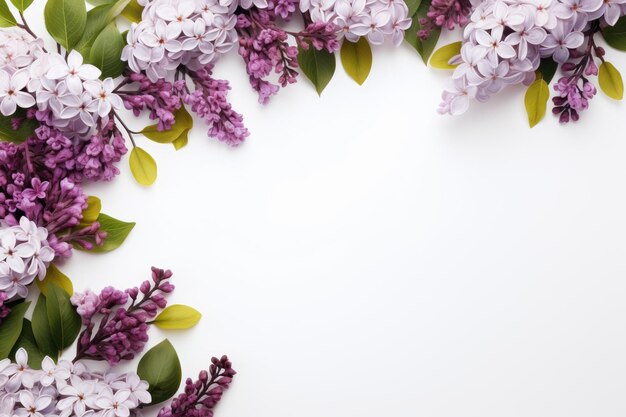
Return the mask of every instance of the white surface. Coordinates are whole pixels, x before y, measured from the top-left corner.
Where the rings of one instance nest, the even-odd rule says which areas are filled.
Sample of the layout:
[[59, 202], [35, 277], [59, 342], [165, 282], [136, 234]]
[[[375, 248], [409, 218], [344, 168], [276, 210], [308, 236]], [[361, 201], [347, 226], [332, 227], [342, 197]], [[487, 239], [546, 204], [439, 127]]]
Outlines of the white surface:
[[[62, 268], [74, 281], [76, 288], [135, 285], [148, 276], [151, 264], [174, 270], [177, 289], [170, 301], [197, 306], [205, 316], [193, 331], [177, 334], [152, 331], [152, 344], [168, 336], [180, 352], [186, 376], [208, 365], [210, 355], [229, 354], [240, 374], [216, 411], [220, 417], [475, 417], [615, 417], [626, 414], [625, 253], [626, 221], [626, 152], [624, 107], [599, 94], [579, 123], [561, 127], [551, 115], [534, 130], [527, 129], [521, 89], [513, 89], [457, 119], [438, 117], [434, 112], [446, 74], [427, 69], [411, 48], [376, 48], [372, 73], [363, 87], [356, 86], [340, 68], [320, 100], [306, 81], [286, 89], [266, 107], [260, 106], [247, 83], [244, 67], [235, 53], [218, 64], [217, 75], [232, 80], [231, 99], [253, 134], [240, 149], [231, 149], [205, 136], [206, 128], [197, 120], [188, 147], [181, 151], [139, 139], [159, 163], [159, 180], [148, 190], [134, 183], [124, 160], [121, 175], [113, 183], [88, 187], [89, 193], [101, 196], [106, 213], [138, 224], [122, 249], [104, 256], [77, 254]], [[609, 49], [609, 59], [626, 71], [626, 56]]]

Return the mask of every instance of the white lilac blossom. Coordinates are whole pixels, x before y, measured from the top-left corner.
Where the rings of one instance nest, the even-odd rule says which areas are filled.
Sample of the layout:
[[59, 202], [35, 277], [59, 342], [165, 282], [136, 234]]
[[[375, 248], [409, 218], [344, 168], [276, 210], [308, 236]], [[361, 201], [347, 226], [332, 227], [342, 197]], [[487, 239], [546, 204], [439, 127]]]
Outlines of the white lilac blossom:
[[[20, 220], [19, 225], [13, 226], [0, 225], [0, 291], [6, 294], [9, 299], [15, 296], [25, 298], [28, 292], [27, 287], [37, 277], [42, 280], [45, 276], [48, 266], [56, 254], [47, 242], [48, 232], [45, 228], [39, 227], [24, 216]], [[24, 193], [23, 199], [37, 198], [37, 195], [29, 195], [33, 193]], [[44, 194], [47, 184], [40, 184], [39, 191]]]
[[141, 23], [132, 25], [127, 35], [127, 45], [122, 52], [122, 60], [126, 61], [133, 72], [145, 72], [152, 82], [165, 78], [167, 74], [182, 64], [193, 72], [215, 62], [219, 56], [233, 48], [237, 40], [235, 25], [237, 20], [234, 11], [238, 5], [237, 0], [154, 0], [147, 3], [143, 11]]
[[528, 84], [535, 80], [535, 72], [539, 67], [541, 58], [550, 58], [560, 65], [566, 63], [572, 55], [581, 56], [579, 50], [588, 36], [593, 36], [599, 25], [597, 18], [602, 24], [613, 25], [622, 13], [624, 0], [613, 1], [593, 0], [486, 0], [476, 6], [471, 16], [471, 21], [465, 28], [461, 53], [449, 62], [460, 65], [454, 70], [452, 86], [444, 91], [438, 112], [456, 115], [467, 111], [471, 99], [485, 101], [508, 85], [522, 83]]
[[3, 28], [0, 32], [0, 40], [5, 39], [9, 42], [0, 47], [0, 113], [5, 116], [13, 115], [18, 108], [28, 109], [35, 106], [51, 127], [55, 127], [67, 136], [86, 138], [96, 133], [97, 120], [102, 119], [105, 125], [112, 110], [120, 110], [124, 106], [119, 96], [113, 93], [113, 79], [100, 80], [101, 71], [93, 65], [85, 64], [82, 55], [76, 51], [71, 51], [66, 58], [55, 52], [44, 52], [41, 40], [34, 38], [21, 29]]
[[339, 29], [338, 33], [353, 43], [361, 37], [366, 37], [371, 44], [378, 45], [383, 43], [387, 38], [391, 39], [395, 46], [399, 46], [403, 41], [404, 33], [411, 25], [411, 20], [408, 15], [408, 9], [403, 0], [302, 0], [299, 7], [302, 12], [309, 12], [313, 22], [334, 23]]
[[44, 358], [40, 370], [31, 369], [28, 365], [28, 356], [24, 348], [19, 348], [16, 353], [14, 363], [7, 359], [0, 361], [0, 416], [19, 417], [63, 417], [78, 416], [101, 417], [127, 417], [136, 415], [139, 407], [150, 403], [152, 397], [147, 390], [149, 385], [132, 372], [120, 375], [109, 372], [105, 374], [90, 372], [82, 362], [74, 363], [62, 360], [56, 363], [48, 357]]

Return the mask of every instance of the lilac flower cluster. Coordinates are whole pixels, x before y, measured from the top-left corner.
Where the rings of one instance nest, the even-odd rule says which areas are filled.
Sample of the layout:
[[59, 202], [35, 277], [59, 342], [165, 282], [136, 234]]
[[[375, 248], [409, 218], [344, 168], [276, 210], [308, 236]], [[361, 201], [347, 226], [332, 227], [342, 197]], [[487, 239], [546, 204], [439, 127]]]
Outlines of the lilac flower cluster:
[[156, 316], [159, 309], [163, 309], [167, 304], [164, 295], [174, 291], [174, 286], [168, 281], [172, 275], [171, 271], [152, 268], [152, 282], [145, 280], [139, 288], [135, 287], [122, 291], [107, 286], [98, 295], [89, 290], [74, 294], [71, 298], [72, 304], [76, 306], [85, 328], [79, 336], [77, 350], [76, 360], [82, 359], [105, 360], [111, 365], [134, 358], [135, 354], [142, 351], [148, 339], [147, 331], [149, 326], [148, 321]]
[[215, 61], [218, 56], [233, 48], [236, 40], [234, 8], [238, 5], [232, 0], [221, 1], [201, 0], [153, 0], [146, 3], [140, 24], [133, 24], [127, 35], [127, 45], [124, 49], [122, 59], [128, 62], [129, 68], [135, 73], [144, 72], [153, 83], [163, 78], [182, 65], [191, 70], [198, 70]]
[[15, 363], [7, 359], [0, 360], [0, 416], [21, 417], [63, 417], [76, 416], [109, 417], [127, 417], [137, 415], [138, 408], [151, 402], [151, 396], [148, 390], [148, 384], [132, 372], [118, 375], [111, 372], [103, 374], [92, 372], [81, 362], [72, 363], [62, 360], [56, 364], [48, 356], [43, 359], [40, 371], [28, 367], [28, 353], [21, 347], [15, 354]]
[[[465, 27], [463, 44], [460, 55], [452, 59], [451, 63], [459, 64], [453, 75], [454, 86], [443, 93], [439, 112], [455, 115], [465, 112], [469, 106], [470, 98], [485, 101], [508, 85], [521, 83], [530, 84], [535, 78], [535, 72], [539, 67], [541, 58], [551, 59], [562, 66], [563, 71], [571, 74], [561, 79], [555, 87], [559, 97], [555, 98], [555, 114], [559, 114], [562, 122], [577, 119], [580, 111], [587, 108], [589, 99], [595, 94], [595, 89], [583, 75], [597, 75], [597, 67], [593, 60], [592, 53], [602, 60], [603, 51], [595, 45], [593, 37], [601, 25], [614, 25], [622, 12], [620, 0], [487, 0], [477, 6], [471, 16], [471, 22]], [[585, 43], [587, 38], [585, 50], [579, 50]]]
[[432, 0], [430, 7], [425, 18], [420, 19], [420, 30], [417, 35], [422, 39], [427, 39], [435, 28], [444, 28], [448, 30], [452, 30], [456, 27], [464, 27], [469, 21], [469, 16], [472, 11], [472, 2], [469, 0]]
[[[8, 226], [0, 224], [0, 291], [3, 295], [3, 301], [17, 295], [22, 298], [26, 297], [28, 293], [27, 287], [37, 276], [41, 281], [45, 276], [48, 265], [54, 259], [55, 253], [47, 242], [48, 232], [45, 228], [39, 227], [33, 222], [22, 216], [18, 225], [14, 226]], [[50, 184], [37, 184], [35, 189], [43, 194]]]
[[46, 119], [49, 126], [54, 127], [71, 138], [76, 137], [84, 138], [97, 134], [98, 120], [102, 118], [108, 118], [112, 110], [122, 109], [122, 100], [113, 92], [114, 84], [112, 79], [99, 80], [101, 73], [95, 66], [83, 63], [83, 57], [76, 51], [71, 51], [66, 58], [55, 52], [44, 52], [41, 40], [34, 38], [22, 29], [2, 28], [0, 37], [18, 38], [13, 46], [6, 46], [0, 64], [0, 112], [5, 116], [13, 115], [18, 107], [26, 109], [36, 106], [39, 112], [49, 113]]
[[[239, 38], [239, 53], [244, 60], [251, 85], [259, 95], [259, 102], [263, 104], [267, 103], [270, 97], [278, 92], [279, 86], [283, 87], [296, 82], [298, 64], [297, 60], [298, 48], [287, 43], [289, 35], [293, 36], [300, 47], [307, 50], [311, 45], [317, 50], [336, 51], [339, 47], [336, 35], [337, 29], [334, 24], [323, 22], [310, 22], [301, 32], [288, 32], [279, 27], [277, 23], [278, 16], [284, 19], [289, 18], [291, 8], [285, 9], [275, 9], [281, 4], [277, 3], [274, 7], [263, 10], [253, 8], [239, 13], [237, 23], [237, 31]], [[270, 83], [267, 79], [273, 72], [278, 74], [278, 85]]]
[[226, 355], [219, 359], [215, 357], [211, 358], [212, 363], [208, 372], [203, 370], [199, 374], [198, 380], [194, 381], [190, 378], [186, 380], [184, 392], [180, 394], [177, 398], [173, 399], [170, 406], [162, 408], [158, 413], [158, 417], [213, 417], [213, 409], [221, 398], [223, 393], [229, 386], [233, 378], [236, 373]]
[[58, 258], [68, 258], [71, 254], [73, 245], [78, 245], [90, 250], [95, 245], [101, 244], [106, 236], [97, 222], [87, 225], [81, 225], [83, 211], [87, 206], [87, 196], [79, 185], [71, 179], [63, 175], [59, 176], [42, 165], [45, 155], [33, 153], [29, 146], [30, 140], [19, 145], [0, 141], [0, 216], [6, 226], [19, 226], [23, 217], [48, 231], [47, 242]]
[[371, 44], [378, 45], [383, 43], [389, 37], [395, 46], [400, 46], [404, 37], [404, 33], [411, 25], [411, 21], [406, 4], [402, 1], [394, 0], [300, 0], [300, 9], [303, 13], [308, 11], [313, 22], [333, 23], [338, 30], [338, 34], [346, 37], [349, 41], [356, 42], [360, 36], [366, 37]]

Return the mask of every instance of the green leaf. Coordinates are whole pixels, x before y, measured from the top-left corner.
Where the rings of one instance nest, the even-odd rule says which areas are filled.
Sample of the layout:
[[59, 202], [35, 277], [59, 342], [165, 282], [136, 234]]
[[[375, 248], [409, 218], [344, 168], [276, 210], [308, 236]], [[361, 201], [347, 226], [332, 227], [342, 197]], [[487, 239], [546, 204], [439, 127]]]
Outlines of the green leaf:
[[42, 293], [47, 296], [49, 286], [51, 283], [63, 289], [70, 296], [74, 293], [72, 281], [53, 264], [50, 264], [46, 272], [46, 275], [43, 280], [36, 279], [37, 285]]
[[543, 79], [545, 80], [547, 84], [550, 84], [556, 72], [558, 65], [552, 58], [542, 58], [538, 70], [541, 74]]
[[179, 109], [174, 112], [175, 122], [171, 129], [163, 131], [158, 131], [158, 124], [148, 126], [141, 131], [142, 134], [148, 138], [158, 143], [172, 143], [182, 136], [187, 137], [187, 134], [193, 126], [193, 119], [183, 105]]
[[131, 0], [122, 12], [122, 16], [123, 16], [131, 22], [138, 23], [142, 20], [143, 7], [135, 0]]
[[44, 10], [44, 16], [46, 28], [51, 36], [68, 51], [73, 49], [81, 38], [86, 26], [87, 14], [84, 0], [48, 0]]
[[88, 204], [87, 208], [83, 211], [82, 216], [81, 222], [86, 224], [90, 224], [97, 221], [99, 215], [101, 211], [101, 201], [98, 197], [94, 196], [88, 196], [87, 203]]
[[164, 329], [187, 329], [192, 327], [197, 324], [201, 317], [201, 315], [198, 311], [191, 307], [184, 305], [175, 304], [167, 307], [158, 315], [154, 321], [154, 324], [158, 327]]
[[138, 365], [137, 373], [141, 379], [146, 381], [150, 384], [148, 390], [152, 396], [152, 404], [160, 403], [169, 399], [176, 393], [180, 385], [182, 376], [180, 362], [177, 353], [169, 341], [166, 339], [152, 348], [142, 357]]
[[11, 0], [11, 1], [16, 8], [21, 12], [23, 12], [32, 4], [33, 0]]
[[422, 1], [423, 0], [404, 0], [404, 1], [408, 8], [408, 16], [413, 16], [417, 11]]
[[12, 349], [19, 337], [22, 331], [24, 316], [31, 302], [23, 302], [12, 307], [11, 311], [8, 316], [4, 318], [0, 327], [0, 360], [9, 357]]
[[623, 97], [624, 87], [622, 78], [620, 72], [609, 62], [603, 62], [599, 68], [598, 79], [601, 90], [608, 96], [616, 100], [621, 100]]
[[334, 74], [336, 66], [335, 55], [325, 50], [318, 51], [312, 46], [305, 50], [299, 46], [298, 49], [298, 63], [306, 77], [313, 83], [319, 96], [332, 78]]
[[529, 87], [526, 92], [524, 101], [528, 117], [528, 121], [531, 128], [535, 126], [545, 116], [549, 94], [549, 88], [547, 82], [541, 78], [534, 81]]
[[173, 146], [174, 146], [175, 150], [179, 150], [188, 144], [188, 135], [186, 132], [185, 134], [181, 136], [172, 142]]
[[126, 64], [121, 59], [121, 54], [125, 44], [124, 40], [115, 23], [113, 22], [105, 27], [95, 40], [90, 50], [89, 62], [97, 67], [102, 71], [101, 78], [103, 79], [109, 77], [115, 78], [122, 74]]
[[412, 25], [405, 33], [405, 41], [411, 45], [420, 55], [425, 64], [427, 64], [430, 57], [435, 48], [441, 32], [441, 29], [438, 27], [432, 30], [428, 38], [423, 40], [418, 36], [418, 32], [422, 29], [419, 20], [424, 17], [425, 18], [431, 4], [431, 0], [424, 0], [420, 2], [418, 9], [412, 17]]
[[41, 366], [44, 356], [41, 352], [35, 340], [31, 323], [28, 319], [23, 319], [22, 331], [10, 354], [10, 359], [15, 360], [15, 355], [18, 349], [21, 348], [25, 349], [28, 355], [28, 364], [31, 369], [41, 369]]
[[607, 44], [614, 48], [622, 51], [626, 51], [626, 17], [622, 16], [617, 22], [614, 26], [608, 26], [602, 29], [602, 34]]
[[58, 357], [58, 350], [53, 340], [52, 332], [48, 318], [47, 311], [47, 305], [45, 296], [40, 294], [34, 309], [32, 317], [32, 329], [34, 338], [41, 353], [50, 357], [56, 361]]
[[17, 22], [15, 18], [11, 12], [5, 0], [0, 0], [0, 27], [9, 27], [16, 26]]
[[146, 151], [139, 147], [134, 147], [131, 152], [129, 160], [131, 171], [136, 181], [140, 184], [146, 186], [153, 184], [157, 177], [157, 166], [155, 161]]
[[370, 72], [372, 65], [372, 53], [370, 45], [366, 38], [360, 37], [356, 43], [353, 43], [347, 40], [343, 42], [340, 53], [342, 64], [348, 75], [360, 85], [364, 83]]
[[460, 54], [462, 42], [458, 41], [444, 46], [436, 50], [433, 54], [430, 60], [431, 66], [438, 69], [454, 69], [458, 65], [453, 65], [449, 64], [450, 59]]
[[[17, 112], [10, 116], [4, 116], [0, 114], [0, 140], [17, 143], [21, 143], [29, 137], [34, 135], [35, 129], [40, 126], [36, 120], [25, 118], [26, 110], [17, 108]], [[17, 130], [14, 130], [11, 122], [13, 118], [18, 118], [22, 120], [20, 126]]]
[[70, 302], [70, 297], [64, 290], [53, 283], [48, 284], [48, 293], [46, 297], [46, 304], [48, 320], [52, 331], [52, 339], [58, 350], [62, 350], [70, 346], [79, 334], [81, 323], [80, 317]]
[[75, 47], [84, 57], [89, 57], [91, 49], [96, 39], [103, 29], [117, 17], [121, 11], [118, 6], [127, 4], [128, 0], [121, 0], [117, 2], [99, 5], [95, 7], [87, 12], [87, 21], [84, 33]]
[[107, 233], [104, 243], [100, 246], [96, 246], [89, 252], [100, 253], [109, 252], [119, 247], [124, 241], [135, 225], [135, 222], [124, 222], [116, 219], [103, 213], [98, 216], [98, 220], [101, 229]]

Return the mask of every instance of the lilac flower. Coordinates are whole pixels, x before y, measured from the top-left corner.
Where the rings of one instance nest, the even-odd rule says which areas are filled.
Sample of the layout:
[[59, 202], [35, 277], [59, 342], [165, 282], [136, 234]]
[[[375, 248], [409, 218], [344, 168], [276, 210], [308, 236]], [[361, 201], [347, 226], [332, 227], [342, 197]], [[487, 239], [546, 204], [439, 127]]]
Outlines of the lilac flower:
[[570, 56], [570, 50], [580, 47], [584, 41], [584, 35], [579, 31], [574, 31], [574, 22], [571, 20], [560, 20], [557, 24], [555, 28], [550, 31], [542, 45], [542, 53], [545, 55], [552, 55], [553, 59], [558, 63], [564, 63]]
[[39, 380], [40, 384], [44, 387], [47, 387], [58, 381], [65, 381], [70, 378], [70, 372], [65, 368], [54, 363], [52, 359], [46, 356], [43, 360], [41, 366], [41, 376]]
[[31, 391], [24, 390], [19, 393], [19, 400], [23, 408], [17, 408], [15, 411], [16, 416], [21, 417], [44, 417], [43, 411], [52, 403], [52, 397], [45, 395], [35, 397]]
[[12, 230], [3, 230], [2, 236], [0, 238], [0, 261], [2, 261], [13, 271], [20, 273], [24, 272], [26, 268], [26, 262], [24, 261], [32, 257], [35, 252], [34, 246], [28, 242], [18, 243], [15, 234]]
[[113, 110], [120, 110], [123, 106], [122, 100], [117, 94], [113, 93], [115, 86], [115, 84], [111, 77], [100, 82], [88, 82], [84, 83], [84, 87], [91, 95], [97, 103], [97, 109], [99, 117], [105, 117]]
[[60, 412], [59, 417], [68, 417], [71, 415], [83, 416], [88, 408], [96, 408], [95, 401], [97, 397], [96, 389], [97, 385], [96, 381], [92, 380], [85, 380], [77, 376], [70, 377], [70, 384], [60, 386], [58, 392], [64, 397], [58, 401], [56, 407]]
[[46, 75], [47, 78], [55, 80], [63, 79], [66, 83], [69, 92], [76, 95], [82, 94], [83, 88], [83, 81], [98, 79], [101, 73], [97, 67], [89, 64], [83, 64], [83, 57], [76, 51], [74, 50], [69, 53], [67, 60], [59, 59], [51, 66]]
[[503, 30], [502, 27], [496, 27], [489, 33], [482, 29], [476, 31], [475, 35], [477, 43], [483, 47], [487, 52], [487, 57], [490, 61], [492, 65], [498, 65], [499, 58], [508, 59], [513, 58], [516, 54], [516, 52], [511, 45], [502, 39]]
[[29, 108], [35, 104], [35, 100], [31, 94], [21, 91], [27, 85], [29, 78], [28, 71], [22, 68], [11, 75], [4, 70], [0, 70], [0, 111], [4, 116], [8, 116], [12, 114], [16, 111], [17, 106], [24, 108]]
[[128, 417], [130, 414], [130, 408], [134, 407], [134, 403], [129, 399], [130, 395], [130, 391], [126, 390], [121, 390], [114, 393], [112, 390], [103, 390], [95, 401], [96, 406], [104, 411], [101, 417]]
[[225, 390], [229, 387], [236, 372], [232, 367], [232, 365], [227, 356], [223, 356], [219, 359], [214, 356], [211, 360], [212, 363], [208, 371], [201, 371], [197, 381], [193, 381], [190, 377], [186, 380], [184, 392], [172, 401], [170, 406], [162, 408], [158, 413], [158, 417], [185, 417], [189, 416], [200, 417], [212, 417], [214, 408], [220, 400]]

